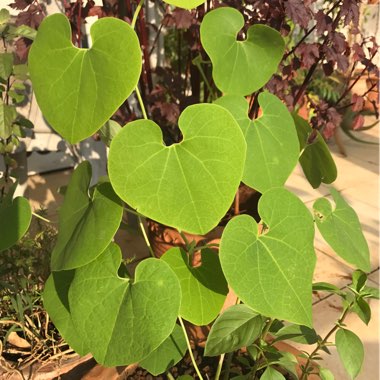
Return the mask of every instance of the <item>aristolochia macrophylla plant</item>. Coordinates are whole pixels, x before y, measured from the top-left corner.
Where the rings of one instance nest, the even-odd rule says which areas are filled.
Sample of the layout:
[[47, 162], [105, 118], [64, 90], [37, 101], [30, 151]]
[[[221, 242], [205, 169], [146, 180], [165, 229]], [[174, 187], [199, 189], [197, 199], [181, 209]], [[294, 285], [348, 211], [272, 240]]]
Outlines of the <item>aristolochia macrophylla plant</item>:
[[[248, 114], [247, 96], [262, 88], [275, 72], [284, 52], [284, 43], [279, 33], [267, 26], [253, 25], [242, 42], [236, 38], [244, 23], [243, 16], [235, 9], [224, 7], [206, 13], [201, 28], [201, 41], [212, 63], [213, 79], [223, 95], [212, 104], [196, 104], [185, 109], [179, 117], [178, 126], [184, 136], [181, 142], [166, 147], [159, 126], [147, 116], [137, 85], [141, 71], [141, 54], [139, 40], [132, 26], [120, 20], [105, 17], [94, 24], [91, 31], [92, 45], [88, 50], [72, 46], [69, 22], [63, 15], [50, 15], [42, 23], [30, 52], [29, 69], [39, 106], [52, 127], [70, 143], [79, 142], [99, 130], [134, 90], [137, 94], [144, 118], [127, 124], [111, 139], [108, 164], [109, 178], [90, 189], [91, 166], [86, 162], [79, 165], [73, 173], [60, 214], [58, 241], [52, 255], [51, 274], [44, 292], [45, 306], [62, 335], [79, 354], [91, 353], [99, 363], [107, 366], [124, 365], [138, 362], [154, 375], [165, 372], [185, 355], [188, 340], [184, 334], [183, 319], [196, 325], [204, 325], [214, 321], [206, 346], [205, 355], [218, 355], [246, 347], [255, 362], [249, 373], [255, 379], [258, 370], [264, 370], [262, 379], [285, 378], [277, 370], [280, 366], [297, 378], [294, 355], [280, 352], [264, 340], [269, 331], [278, 340], [294, 338], [309, 344], [317, 343], [318, 349], [310, 355], [301, 376], [304, 380], [315, 369], [313, 360], [328, 343], [313, 330], [312, 309], [312, 289], [333, 292], [343, 297], [347, 306], [334, 329], [338, 329], [336, 345], [348, 372], [353, 378], [359, 372], [362, 360], [350, 361], [351, 353], [361, 351], [361, 343], [354, 334], [342, 326], [347, 312], [353, 310], [368, 324], [368, 298], [377, 297], [376, 291], [366, 286], [365, 272], [370, 270], [369, 253], [355, 213], [336, 191], [332, 190], [335, 206], [326, 199], [317, 200], [313, 215], [298, 197], [282, 187], [300, 159], [311, 183], [333, 182], [336, 176], [335, 166], [324, 141], [319, 135], [310, 140], [312, 131], [306, 122], [291, 114], [276, 96], [264, 91], [257, 97], [262, 113], [252, 121]], [[165, 253], [162, 259], [150, 258], [139, 263], [134, 273], [128, 273], [123, 265], [120, 249], [113, 241], [124, 210], [149, 218], [179, 230], [196, 234], [206, 234], [217, 226], [229, 209], [241, 182], [263, 194], [258, 206], [259, 223], [247, 215], [236, 216], [226, 225], [221, 239], [219, 256], [209, 247], [201, 247], [201, 266], [192, 266], [195, 243], [187, 242], [186, 249], [174, 248]], [[313, 246], [315, 224], [339, 256], [360, 270], [354, 272], [352, 289], [346, 292], [325, 283], [313, 285], [312, 280], [316, 259]], [[235, 305], [220, 313], [230, 287], [238, 298]], [[174, 1], [168, 3], [189, 8], [199, 5], [200, 1]], [[326, 380], [329, 371], [319, 367]], [[328, 168], [318, 166], [318, 162], [328, 162]]]

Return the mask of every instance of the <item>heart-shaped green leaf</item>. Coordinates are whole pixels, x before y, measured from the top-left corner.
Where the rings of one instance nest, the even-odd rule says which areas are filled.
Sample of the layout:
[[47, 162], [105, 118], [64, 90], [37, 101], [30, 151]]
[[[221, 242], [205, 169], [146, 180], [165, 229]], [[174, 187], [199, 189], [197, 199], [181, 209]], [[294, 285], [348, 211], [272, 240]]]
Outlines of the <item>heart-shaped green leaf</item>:
[[31, 221], [31, 209], [28, 200], [23, 197], [18, 197], [14, 199], [9, 198], [0, 203], [0, 252], [16, 244], [24, 235], [27, 231]]
[[59, 212], [59, 232], [57, 242], [52, 254], [51, 261], [51, 267], [53, 271], [66, 270], [76, 268], [87, 264], [96, 258], [109, 244], [120, 225], [123, 209], [121, 202], [114, 192], [109, 182], [101, 183], [90, 193], [89, 188], [92, 172], [90, 162], [83, 162], [77, 168], [73, 174], [66, 192], [64, 202]]
[[215, 356], [234, 351], [240, 348], [245, 347], [253, 343], [255, 339], [257, 339], [261, 332], [264, 324], [265, 319], [256, 313], [246, 305], [241, 304], [237, 305], [233, 305], [222, 313], [217, 319], [213, 325], [208, 336], [205, 349], [205, 356]]
[[246, 139], [247, 147], [247, 152], [243, 178], [243, 182], [247, 185], [261, 192], [263, 192], [273, 187], [282, 186], [285, 182], [297, 164], [299, 153], [299, 144], [296, 131], [292, 117], [284, 104], [275, 96], [267, 92], [259, 94], [259, 104], [262, 109], [263, 115], [257, 119], [253, 121], [248, 117], [248, 103], [244, 97], [233, 95], [227, 95], [218, 99], [215, 103], [224, 107], [230, 111], [239, 124]]
[[360, 222], [355, 212], [335, 189], [331, 188], [330, 191], [335, 203], [335, 209], [333, 210], [330, 201], [325, 198], [321, 198], [315, 201], [313, 207], [317, 226], [323, 237], [326, 241], [334, 250], [337, 254], [349, 263], [366, 272], [369, 272], [371, 268], [370, 261], [370, 255], [368, 245], [361, 229]]
[[156, 376], [165, 372], [172, 367], [182, 359], [185, 354], [187, 350], [187, 346], [186, 341], [183, 330], [180, 326], [176, 324], [174, 329], [170, 336], [155, 350], [147, 357], [139, 363], [141, 367], [145, 369], [153, 375]]
[[294, 323], [312, 327], [312, 277], [316, 260], [313, 247], [314, 230], [313, 219], [305, 205], [293, 194], [282, 188], [275, 188], [264, 193], [259, 202], [258, 210], [262, 220], [270, 230], [258, 236], [258, 226], [255, 220], [249, 216], [243, 215], [233, 218], [227, 225], [223, 233], [220, 246], [220, 258], [223, 271], [229, 284], [242, 301], [259, 313], [272, 318], [287, 320]]
[[75, 352], [81, 356], [85, 355], [91, 351], [86, 347], [86, 343], [81, 333], [74, 325], [71, 317], [69, 304], [68, 301], [68, 294], [71, 283], [75, 275], [75, 270], [68, 271], [52, 272], [45, 284], [43, 295], [44, 306], [57, 329], [59, 330], [60, 334]]
[[109, 174], [111, 182], [116, 192], [124, 201], [144, 215], [159, 222], [193, 234], [205, 234], [217, 225], [230, 207], [242, 177], [246, 147], [244, 137], [237, 123], [228, 111], [218, 105], [208, 104], [200, 104], [187, 107], [178, 119], [183, 136], [182, 143], [167, 146], [163, 146], [161, 130], [152, 120], [139, 120], [129, 123], [114, 138], [111, 144], [109, 156]]
[[244, 18], [238, 10], [226, 7], [221, 7], [206, 14], [202, 22], [200, 31], [202, 45], [212, 61], [213, 69], [213, 76], [215, 83], [220, 90], [227, 94], [248, 95], [264, 86], [271, 77], [275, 73], [284, 53], [284, 42], [279, 32], [267, 26], [258, 24], [252, 26], [248, 29], [246, 41], [236, 41], [239, 32], [244, 25]]
[[173, 5], [180, 8], [188, 9], [192, 9], [197, 7], [205, 2], [205, 0], [163, 0], [168, 4]]
[[75, 143], [90, 136], [99, 129], [112, 115], [131, 93], [137, 84], [141, 70], [141, 54], [139, 42], [136, 34], [130, 26], [125, 22], [116, 18], [103, 18], [97, 21], [91, 28], [91, 35], [93, 44], [90, 49], [80, 49], [72, 46], [70, 24], [67, 18], [61, 14], [54, 14], [44, 19], [41, 24], [29, 54], [29, 70], [38, 103], [45, 117], [55, 130], [71, 143]]
[[338, 353], [341, 360], [343, 364], [351, 379], [355, 379], [358, 375], [360, 373], [363, 362], [364, 356], [364, 348], [362, 343], [359, 337], [351, 331], [346, 329], [340, 328], [337, 332], [335, 338], [335, 342]]
[[180, 311], [180, 316], [192, 323], [196, 325], [205, 325], [213, 321], [219, 313], [225, 301], [228, 291], [228, 286], [223, 274], [220, 264], [218, 256], [214, 251], [207, 249], [201, 251], [201, 266], [197, 267], [192, 267], [189, 263], [189, 258], [186, 252], [178, 248], [172, 248], [165, 253], [161, 259], [165, 261], [172, 269], [176, 274], [181, 284], [182, 296], [182, 301]]
[[73, 323], [77, 330], [81, 332], [86, 344], [97, 361], [103, 365], [108, 366], [125, 365], [137, 362], [143, 359], [160, 346], [173, 331], [178, 314], [181, 300], [181, 292], [180, 285], [176, 276], [167, 264], [161, 260], [150, 258], [143, 261], [137, 266], [134, 280], [118, 277], [117, 273], [121, 262], [121, 253], [118, 245], [112, 244], [95, 260], [86, 266], [76, 269], [68, 294], [69, 306]]
[[[307, 179], [313, 188], [318, 188], [323, 183], [329, 184], [335, 181], [337, 174], [337, 168], [327, 145], [319, 131], [312, 129], [306, 120], [295, 114], [292, 114], [296, 127], [300, 146], [302, 153], [299, 159], [300, 164]], [[315, 133], [315, 137], [311, 135]], [[313, 142], [308, 140], [313, 139]]]

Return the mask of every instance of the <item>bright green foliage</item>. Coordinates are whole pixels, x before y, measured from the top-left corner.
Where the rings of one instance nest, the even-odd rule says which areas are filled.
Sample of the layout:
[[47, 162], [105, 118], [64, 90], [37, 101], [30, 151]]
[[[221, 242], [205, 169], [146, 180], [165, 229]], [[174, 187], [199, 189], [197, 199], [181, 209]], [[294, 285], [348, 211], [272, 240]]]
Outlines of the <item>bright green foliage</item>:
[[345, 368], [351, 379], [355, 379], [360, 372], [362, 365], [364, 357], [364, 350], [363, 345], [361, 341], [358, 336], [351, 331], [346, 329], [340, 328], [337, 332], [335, 338], [335, 342], [338, 353], [341, 360]]
[[59, 212], [59, 231], [57, 243], [52, 253], [51, 266], [53, 271], [73, 269], [87, 264], [100, 255], [109, 244], [120, 225], [123, 209], [120, 199], [115, 194], [109, 182], [107, 182], [97, 185], [95, 189], [89, 190], [92, 171], [90, 162], [82, 162], [74, 172], [66, 192], [64, 202]]
[[28, 200], [23, 197], [17, 197], [13, 200], [13, 190], [0, 202], [0, 252], [12, 246], [20, 240], [28, 230], [32, 218], [31, 209]]
[[279, 372], [273, 368], [269, 366], [268, 366], [260, 378], [262, 380], [285, 380], [285, 377]]
[[225, 301], [228, 291], [228, 286], [223, 274], [220, 264], [218, 256], [214, 251], [207, 249], [201, 251], [201, 266], [197, 267], [192, 267], [189, 263], [189, 257], [187, 253], [179, 248], [172, 248], [164, 254], [162, 258], [171, 268], [176, 274], [181, 284], [182, 296], [182, 301], [180, 311], [180, 316], [186, 320], [196, 325], [205, 325], [213, 321], [219, 313]]
[[178, 314], [181, 300], [181, 292], [178, 279], [168, 265], [161, 260], [150, 258], [143, 261], [137, 267], [134, 280], [118, 277], [117, 273], [121, 262], [121, 253], [118, 246], [113, 243], [95, 260], [88, 265], [75, 270], [75, 275], [71, 283], [68, 296], [70, 311], [74, 325], [80, 333], [97, 361], [106, 366], [124, 365], [134, 363], [143, 359], [159, 346], [173, 331]]
[[187, 350], [187, 346], [183, 330], [180, 326], [176, 324], [173, 331], [169, 337], [155, 350], [147, 357], [139, 363], [141, 367], [145, 369], [150, 373], [155, 376], [156, 376], [165, 372], [181, 360], [185, 354]]
[[72, 45], [69, 20], [63, 14], [54, 14], [44, 19], [40, 26], [29, 55], [29, 64], [30, 74], [38, 103], [45, 117], [55, 130], [71, 143], [75, 143], [92, 135], [106, 122], [131, 93], [136, 86], [141, 70], [141, 55], [139, 43], [137, 36], [133, 30], [127, 23], [115, 18], [104, 18], [97, 21], [91, 28], [91, 35], [93, 44], [90, 49], [78, 49]]
[[180, 8], [188, 9], [192, 9], [197, 7], [205, 2], [205, 0], [163, 0], [168, 4], [173, 5]]
[[261, 314], [278, 319], [284, 319], [291, 322], [312, 327], [311, 283], [316, 260], [313, 247], [314, 228], [312, 217], [305, 205], [293, 194], [283, 188], [275, 188], [263, 194], [259, 202], [258, 210], [262, 220], [270, 229], [258, 237], [258, 226], [255, 220], [247, 215], [241, 215], [234, 218], [227, 224], [222, 236], [220, 248], [220, 258], [223, 271], [229, 284], [242, 301]]
[[275, 341], [286, 340], [291, 340], [299, 343], [311, 345], [317, 343], [318, 339], [318, 335], [316, 334], [315, 330], [310, 328], [306, 326], [298, 325], [287, 325], [282, 328], [275, 334], [276, 338]]
[[246, 41], [236, 41], [238, 33], [244, 25], [244, 19], [240, 12], [233, 8], [221, 7], [207, 13], [202, 22], [200, 31], [202, 45], [212, 61], [213, 69], [213, 76], [216, 86], [225, 94], [248, 95], [264, 86], [276, 71], [284, 52], [284, 42], [281, 36], [276, 30], [264, 25], [253, 25], [248, 29]]
[[282, 186], [296, 166], [299, 154], [299, 145], [293, 120], [285, 105], [275, 96], [267, 92], [259, 94], [259, 103], [262, 109], [263, 115], [253, 121], [248, 117], [248, 103], [244, 97], [233, 95], [227, 95], [218, 99], [215, 103], [224, 107], [230, 111], [239, 124], [246, 139], [247, 147], [247, 152], [243, 178], [243, 182], [247, 185], [261, 192], [263, 192], [273, 187]]
[[210, 356], [215, 356], [234, 351], [240, 348], [248, 346], [256, 340], [260, 334], [264, 323], [264, 318], [256, 313], [246, 305], [241, 304], [232, 306], [223, 312], [216, 320], [212, 327], [207, 340], [205, 350], [205, 355]]
[[0, 53], [0, 78], [1, 78], [5, 81], [7, 80], [12, 73], [13, 65], [13, 54], [11, 53]]
[[330, 191], [335, 203], [335, 208], [333, 211], [331, 202], [325, 198], [321, 198], [316, 201], [313, 206], [317, 227], [326, 241], [334, 250], [337, 254], [349, 263], [366, 272], [369, 272], [371, 268], [370, 263], [370, 258], [368, 245], [362, 232], [360, 222], [355, 212], [335, 189], [331, 188]]
[[106, 124], [105, 123], [99, 131], [99, 134], [102, 141], [109, 147], [112, 140], [116, 135], [116, 134], [120, 132], [122, 128], [117, 122], [113, 120], [109, 120]]
[[76, 328], [71, 318], [68, 298], [68, 294], [71, 283], [75, 275], [75, 270], [66, 271], [53, 272], [49, 277], [45, 284], [43, 295], [44, 306], [54, 324], [62, 336], [79, 355], [83, 356], [90, 352], [89, 348], [86, 347], [86, 343], [84, 339], [85, 334]]
[[[335, 181], [337, 176], [337, 168], [327, 145], [319, 131], [312, 129], [306, 120], [295, 114], [292, 115], [296, 126], [302, 154], [299, 159], [301, 166], [306, 177], [313, 188], [318, 188], [323, 183], [329, 184]], [[307, 143], [312, 133], [315, 133], [314, 141]]]
[[111, 144], [109, 158], [109, 176], [116, 193], [127, 203], [144, 215], [161, 223], [195, 234], [205, 234], [215, 227], [227, 211], [231, 204], [242, 177], [246, 148], [244, 137], [238, 125], [229, 112], [217, 105], [209, 104], [197, 104], [185, 109], [179, 119], [179, 126], [183, 135], [183, 142], [168, 147], [163, 145], [161, 130], [152, 120], [139, 120], [129, 123], [116, 135]]

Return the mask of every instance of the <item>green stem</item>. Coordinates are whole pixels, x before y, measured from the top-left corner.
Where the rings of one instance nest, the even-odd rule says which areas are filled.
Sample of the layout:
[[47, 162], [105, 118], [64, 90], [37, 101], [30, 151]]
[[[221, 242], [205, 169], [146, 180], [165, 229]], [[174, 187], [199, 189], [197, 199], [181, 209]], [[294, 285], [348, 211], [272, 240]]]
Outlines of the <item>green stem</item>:
[[219, 380], [223, 365], [225, 354], [223, 353], [220, 357], [217, 368], [215, 376], [215, 379], [213, 380]]
[[175, 379], [172, 374], [168, 371], [167, 371], [166, 375], [169, 380], [175, 380]]
[[143, 236], [146, 244], [147, 245], [151, 256], [154, 258], [156, 257], [150, 243], [144, 227], [142, 220], [140, 215], [138, 215], [139, 225]]
[[192, 361], [194, 368], [200, 380], [204, 380], [197, 365], [194, 357], [193, 354], [189, 339], [187, 333], [187, 332], [182, 319], [181, 317], [178, 317], [180, 323], [184, 334], [187, 345], [189, 352], [190, 357]]
[[144, 1], [145, 0], [140, 0], [140, 1], [134, 13], [133, 18], [131, 23], [131, 27], [134, 29], [135, 27], [138, 15], [143, 5]]
[[318, 342], [317, 346], [314, 350], [309, 356], [307, 360], [306, 365], [302, 368], [302, 372], [303, 372], [301, 377], [300, 380], [306, 380], [308, 375], [308, 371], [311, 363], [314, 358], [321, 348], [325, 346], [328, 340], [333, 333], [341, 327], [341, 325], [348, 314], [348, 313], [354, 304], [356, 300], [356, 298], [354, 302], [353, 300], [343, 311], [340, 317], [331, 330], [330, 330], [322, 341]]
[[202, 68], [200, 63], [199, 62], [195, 62], [195, 64], [197, 67], [201, 75], [203, 80], [206, 85], [212, 98], [212, 100], [216, 98], [216, 96], [205, 74], [203, 68]]
[[138, 100], [144, 119], [148, 119], [144, 104], [138, 87], [137, 85], [135, 89]]

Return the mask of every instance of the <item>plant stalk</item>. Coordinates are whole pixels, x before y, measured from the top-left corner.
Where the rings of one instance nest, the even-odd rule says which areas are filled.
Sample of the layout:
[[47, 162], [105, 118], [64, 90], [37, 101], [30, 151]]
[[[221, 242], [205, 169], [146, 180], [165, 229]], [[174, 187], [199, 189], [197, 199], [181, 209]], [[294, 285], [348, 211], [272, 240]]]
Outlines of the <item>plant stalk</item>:
[[135, 27], [138, 15], [143, 5], [144, 1], [145, 0], [140, 0], [138, 5], [137, 6], [135, 11], [133, 17], [131, 24], [131, 26], [134, 30]]
[[192, 361], [194, 368], [200, 380], [204, 380], [197, 365], [194, 357], [189, 339], [187, 333], [186, 329], [183, 322], [182, 318], [179, 316], [178, 318], [182, 328], [185, 338], [189, 352], [190, 357]]

